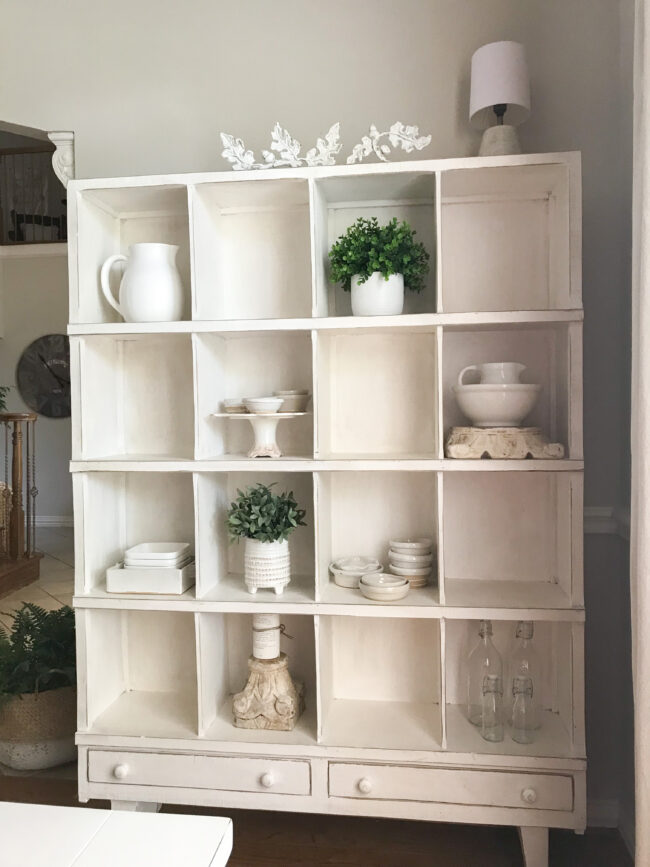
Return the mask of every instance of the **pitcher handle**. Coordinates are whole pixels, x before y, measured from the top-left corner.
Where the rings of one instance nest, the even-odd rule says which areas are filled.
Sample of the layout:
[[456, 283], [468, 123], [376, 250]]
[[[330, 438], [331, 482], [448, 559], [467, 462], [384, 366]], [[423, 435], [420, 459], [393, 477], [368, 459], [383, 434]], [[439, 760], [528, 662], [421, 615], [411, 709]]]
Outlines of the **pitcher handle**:
[[458, 379], [457, 382], [459, 386], [463, 386], [465, 384], [463, 381], [464, 375], [469, 371], [475, 371], [480, 372], [479, 366], [475, 364], [469, 365], [463, 368], [458, 375]]
[[124, 314], [119, 304], [114, 297], [111, 291], [109, 281], [109, 273], [112, 266], [119, 261], [128, 261], [127, 256], [120, 254], [116, 254], [109, 257], [102, 266], [100, 274], [100, 283], [104, 296], [110, 305], [124, 318]]

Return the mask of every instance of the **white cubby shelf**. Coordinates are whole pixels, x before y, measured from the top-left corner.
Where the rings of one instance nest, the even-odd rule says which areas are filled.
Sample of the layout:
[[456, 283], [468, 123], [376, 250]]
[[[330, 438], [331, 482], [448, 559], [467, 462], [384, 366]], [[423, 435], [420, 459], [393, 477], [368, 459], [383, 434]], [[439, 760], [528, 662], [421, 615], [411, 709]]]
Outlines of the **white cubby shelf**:
[[[74, 489], [79, 696], [78, 743], [85, 754], [100, 753], [107, 770], [98, 776], [81, 762], [79, 797], [438, 819], [584, 829], [585, 815], [581, 225], [580, 155], [539, 154], [326, 167], [70, 181], [70, 323]], [[451, 460], [444, 457], [449, 429], [466, 423], [452, 391], [462, 367], [490, 361], [519, 361], [527, 366], [523, 381], [541, 385], [540, 397], [527, 421], [564, 446], [563, 460]], [[493, 620], [495, 645], [507, 660], [519, 620], [533, 620], [542, 669], [543, 725], [534, 744], [487, 743], [465, 717], [466, 665], [481, 619]], [[328, 250], [359, 216], [409, 221], [431, 257], [423, 293], [407, 293], [401, 316], [353, 317], [349, 295], [329, 281]], [[308, 523], [290, 537], [292, 580], [283, 593], [245, 591], [242, 545], [229, 542], [225, 514], [238, 489], [258, 481], [293, 491]], [[186, 303], [181, 321], [160, 323], [123, 323], [102, 296], [98, 275], [105, 258], [143, 240], [176, 244]], [[245, 685], [254, 613], [278, 613], [291, 639], [281, 639], [293, 676], [305, 685], [305, 711], [291, 733], [234, 728], [231, 697]], [[328, 564], [340, 556], [365, 553], [387, 565], [390, 538], [424, 536], [433, 541], [434, 561], [429, 583], [394, 604], [376, 603], [334, 584]], [[197, 583], [181, 595], [109, 594], [105, 574], [132, 544], [162, 540], [193, 543]], [[312, 397], [306, 413], [278, 424], [279, 459], [249, 459], [253, 428], [223, 415], [224, 399], [265, 396], [282, 389], [307, 389]], [[211, 752], [234, 765], [227, 791], [212, 791], [205, 782]], [[453, 781], [454, 797], [429, 785], [441, 767]], [[260, 782], [269, 758], [282, 779], [276, 791]], [[133, 778], [111, 778], [112, 759]], [[521, 801], [528, 787], [540, 795], [536, 804]]]

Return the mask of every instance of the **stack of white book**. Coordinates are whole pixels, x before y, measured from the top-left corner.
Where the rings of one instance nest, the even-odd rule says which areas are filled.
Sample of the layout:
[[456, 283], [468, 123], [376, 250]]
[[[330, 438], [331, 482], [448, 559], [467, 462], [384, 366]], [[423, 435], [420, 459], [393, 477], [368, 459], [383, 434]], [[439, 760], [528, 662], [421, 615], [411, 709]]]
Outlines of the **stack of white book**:
[[107, 591], [116, 593], [181, 594], [195, 583], [195, 562], [190, 543], [172, 542], [144, 542], [125, 550], [124, 561], [107, 569]]

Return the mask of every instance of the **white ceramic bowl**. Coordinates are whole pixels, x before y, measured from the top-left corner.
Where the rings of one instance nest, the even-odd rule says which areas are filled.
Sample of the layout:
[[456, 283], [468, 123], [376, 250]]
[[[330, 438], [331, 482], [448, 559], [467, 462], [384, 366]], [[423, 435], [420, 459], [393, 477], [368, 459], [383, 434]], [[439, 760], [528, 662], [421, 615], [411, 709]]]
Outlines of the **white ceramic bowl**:
[[427, 576], [431, 574], [432, 566], [416, 567], [417, 566], [403, 567], [391, 563], [390, 566], [391, 573], [401, 577], [407, 578], [411, 576]]
[[432, 548], [432, 540], [429, 538], [419, 538], [391, 539], [389, 543], [392, 550], [396, 552], [401, 552], [415, 554], [425, 554], [430, 552]]
[[258, 398], [244, 398], [244, 404], [249, 413], [276, 413], [282, 405], [284, 399], [277, 397], [262, 397]]
[[408, 581], [398, 578], [397, 576], [385, 573], [375, 573], [361, 577], [359, 584], [359, 588], [365, 597], [374, 601], [385, 602], [392, 602], [404, 598], [407, 594], [410, 588]]
[[405, 568], [412, 566], [419, 567], [429, 566], [432, 564], [433, 556], [432, 554], [420, 555], [403, 554], [399, 552], [395, 552], [391, 549], [389, 552], [389, 561], [398, 566], [402, 566]]
[[474, 426], [487, 428], [498, 427], [518, 427], [532, 410], [538, 398], [542, 386], [530, 384], [469, 384], [471, 385], [454, 386], [453, 390], [460, 408]]
[[361, 575], [366, 573], [380, 571], [381, 565], [377, 559], [356, 555], [358, 556], [352, 556], [340, 558], [332, 562], [331, 566], [340, 571]]
[[[360, 578], [372, 573], [357, 573], [345, 572], [337, 568], [331, 563], [329, 568], [336, 585], [348, 589], [358, 589]], [[375, 571], [379, 572], [383, 571], [381, 566]]]
[[274, 391], [274, 396], [281, 397], [283, 401], [279, 412], [305, 412], [307, 408], [311, 395], [306, 391]]
[[223, 404], [224, 411], [227, 413], [246, 413], [246, 408], [242, 399], [243, 398], [231, 398], [229, 399], [224, 399]]

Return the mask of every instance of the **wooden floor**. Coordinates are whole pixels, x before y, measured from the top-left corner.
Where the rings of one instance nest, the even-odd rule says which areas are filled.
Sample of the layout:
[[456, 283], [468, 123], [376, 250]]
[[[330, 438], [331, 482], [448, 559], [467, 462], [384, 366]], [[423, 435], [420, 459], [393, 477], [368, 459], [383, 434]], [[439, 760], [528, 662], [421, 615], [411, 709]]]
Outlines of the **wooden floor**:
[[[351, 867], [496, 867], [522, 867], [523, 863], [517, 832], [512, 828], [452, 825], [405, 821], [232, 810], [210, 810], [201, 808], [165, 806], [162, 812], [183, 812], [230, 816], [234, 820], [235, 843], [229, 867]], [[593, 830], [581, 837], [570, 832], [551, 831], [550, 867], [632, 867], [632, 861], [618, 833], [610, 830]], [[76, 805], [76, 781], [69, 779], [0, 776], [0, 800], [67, 805]], [[88, 807], [106, 807], [108, 802], [91, 802]]]

